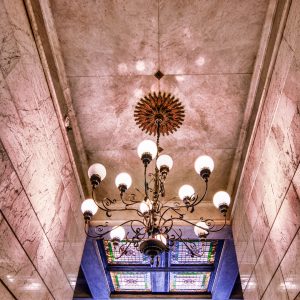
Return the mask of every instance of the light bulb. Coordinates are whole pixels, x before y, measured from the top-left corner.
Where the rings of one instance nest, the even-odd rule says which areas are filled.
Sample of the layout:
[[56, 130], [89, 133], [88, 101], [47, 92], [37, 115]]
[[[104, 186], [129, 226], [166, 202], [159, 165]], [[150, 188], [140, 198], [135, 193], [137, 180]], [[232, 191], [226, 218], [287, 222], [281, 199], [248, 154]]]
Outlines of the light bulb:
[[121, 173], [116, 176], [115, 183], [117, 187], [118, 189], [120, 185], [125, 185], [127, 189], [131, 187], [132, 181], [131, 177], [128, 173], [122, 172], [124, 173]]
[[181, 200], [182, 200], [187, 197], [191, 198], [195, 193], [194, 188], [190, 185], [183, 185], [179, 190], [179, 196]]
[[152, 205], [149, 199], [145, 200], [147, 201], [143, 200], [140, 204], [140, 205], [139, 209], [142, 214], [147, 213], [148, 211], [152, 209]]
[[152, 157], [152, 159], [156, 156], [157, 152], [157, 148], [156, 143], [150, 140], [143, 140], [139, 145], [137, 151], [140, 158], [142, 158], [143, 154], [148, 153], [150, 153]]
[[[204, 236], [208, 235], [209, 231], [208, 232], [209, 227], [205, 222], [201, 221], [199, 221], [194, 228], [194, 234], [195, 232], [196, 236], [201, 237], [199, 236]], [[196, 227], [199, 226], [203, 228]]]
[[225, 205], [229, 207], [231, 199], [230, 200], [230, 196], [227, 192], [223, 191], [218, 191], [213, 197], [213, 203], [215, 206], [215, 207], [219, 209], [221, 207], [219, 206]]
[[200, 174], [201, 170], [205, 169], [209, 169], [211, 173], [212, 172], [214, 168], [214, 163], [211, 157], [210, 157], [206, 155], [202, 155], [204, 156], [199, 156], [196, 160], [194, 165], [196, 173], [199, 174]]
[[155, 234], [155, 239], [161, 241], [165, 246], [167, 244], [167, 240], [165, 236], [161, 234], [157, 234], [156, 236]]
[[93, 175], [98, 175], [100, 177], [101, 181], [106, 177], [106, 171], [105, 167], [101, 164], [99, 163], [95, 163], [90, 166], [88, 170], [88, 178], [89, 176], [90, 180]]
[[98, 209], [98, 207], [94, 201], [93, 199], [86, 199], [86, 201], [85, 199], [81, 205], [81, 210], [83, 214], [88, 213], [92, 213], [90, 214], [95, 215]]
[[110, 236], [112, 240], [116, 239], [120, 241], [122, 241], [124, 239], [126, 232], [125, 234], [125, 229], [121, 226], [114, 226], [111, 232], [110, 231]]
[[162, 155], [158, 157], [156, 164], [158, 169], [159, 169], [163, 166], [169, 167], [168, 168], [170, 171], [173, 165], [173, 161], [172, 158], [168, 155]]

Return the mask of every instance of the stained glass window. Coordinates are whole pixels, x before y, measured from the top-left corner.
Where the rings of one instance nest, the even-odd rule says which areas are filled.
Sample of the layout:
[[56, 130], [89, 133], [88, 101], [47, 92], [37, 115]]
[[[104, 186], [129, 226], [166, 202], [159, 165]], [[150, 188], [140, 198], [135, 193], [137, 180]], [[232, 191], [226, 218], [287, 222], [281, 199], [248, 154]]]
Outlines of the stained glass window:
[[115, 291], [146, 291], [150, 292], [151, 290], [151, 279], [150, 272], [129, 272], [121, 271], [119, 272], [110, 272], [111, 277], [114, 287]]
[[106, 240], [105, 239], [104, 244], [107, 260], [109, 264], [149, 264], [149, 258], [144, 255], [136, 248], [132, 245], [130, 245], [128, 249], [125, 251], [127, 251], [126, 255], [121, 256], [123, 257], [119, 257], [120, 255], [119, 250], [118, 252], [119, 246], [115, 249], [111, 241]]
[[173, 292], [203, 292], [207, 291], [209, 281], [210, 277], [210, 272], [170, 272], [170, 291]]
[[198, 240], [193, 241], [193, 242], [197, 249], [201, 249], [201, 246], [204, 252], [202, 256], [200, 257], [196, 256], [192, 257], [190, 252], [189, 251], [185, 246], [183, 242], [176, 242], [174, 246], [174, 248], [171, 253], [171, 264], [213, 264], [215, 259], [215, 255], [217, 243], [217, 241], [211, 241], [201, 242]]

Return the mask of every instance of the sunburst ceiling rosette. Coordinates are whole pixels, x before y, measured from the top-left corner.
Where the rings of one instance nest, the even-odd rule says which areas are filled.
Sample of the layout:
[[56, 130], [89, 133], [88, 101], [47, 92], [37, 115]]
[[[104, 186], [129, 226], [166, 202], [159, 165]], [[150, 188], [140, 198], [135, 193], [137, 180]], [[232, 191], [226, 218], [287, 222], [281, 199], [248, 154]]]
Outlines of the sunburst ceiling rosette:
[[135, 108], [134, 113], [134, 117], [137, 125], [145, 132], [150, 135], [156, 135], [157, 131], [157, 121], [160, 120], [160, 133], [164, 135], [168, 135], [176, 131], [182, 124], [185, 116], [184, 112], [184, 108], [179, 99], [169, 93], [158, 93], [152, 92], [140, 99]]

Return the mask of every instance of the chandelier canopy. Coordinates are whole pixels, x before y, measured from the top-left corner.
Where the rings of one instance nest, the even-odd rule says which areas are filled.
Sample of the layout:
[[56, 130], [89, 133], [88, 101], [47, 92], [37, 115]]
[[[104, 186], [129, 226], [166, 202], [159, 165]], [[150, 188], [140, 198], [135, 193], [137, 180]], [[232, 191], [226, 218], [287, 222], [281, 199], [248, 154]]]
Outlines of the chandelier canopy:
[[[138, 199], [137, 195], [133, 193], [127, 195], [126, 191], [132, 186], [131, 176], [124, 172], [116, 176], [115, 183], [120, 193], [120, 198], [123, 208], [118, 208], [116, 199], [106, 198], [98, 201], [95, 197], [95, 191], [106, 176], [106, 169], [102, 164], [96, 163], [90, 166], [88, 174], [92, 187], [92, 199], [86, 199], [82, 204], [81, 208], [85, 221], [85, 231], [88, 237], [102, 240], [108, 233], [114, 246], [119, 251], [119, 257], [130, 254], [129, 248], [131, 244], [145, 255], [150, 257], [150, 264], [159, 266], [160, 254], [171, 249], [177, 241], [183, 242], [191, 256], [203, 256], [203, 249], [194, 240], [184, 239], [182, 231], [174, 226], [174, 222], [182, 221], [194, 227], [195, 235], [203, 242], [210, 233], [222, 230], [226, 224], [226, 215], [230, 202], [230, 196], [224, 191], [217, 192], [213, 198], [213, 203], [220, 211], [224, 217], [224, 223], [220, 226], [216, 226], [214, 220], [201, 218], [195, 225], [185, 218], [186, 213], [193, 213], [196, 207], [200, 204], [207, 194], [209, 177], [214, 168], [214, 162], [208, 155], [199, 156], [196, 160], [194, 166], [197, 173], [203, 181], [205, 186], [201, 196], [189, 185], [183, 185], [179, 190], [178, 194], [182, 202], [170, 205], [166, 198], [165, 182], [174, 162], [169, 155], [162, 154], [163, 150], [160, 146], [160, 136], [174, 133], [182, 125], [184, 118], [184, 108], [180, 101], [170, 94], [160, 93], [150, 93], [142, 98], [135, 107], [134, 116], [137, 125], [148, 134], [156, 136], [156, 142], [149, 140], [145, 140], [140, 143], [137, 150], [138, 154], [144, 166], [144, 176], [143, 199]], [[127, 211], [132, 211], [136, 213], [136, 219], [128, 220], [110, 229], [107, 221], [104, 225], [97, 225], [93, 233], [90, 232], [89, 227], [91, 219], [99, 209], [104, 211], [109, 219], [114, 212]], [[154, 172], [147, 174], [148, 167], [152, 160], [155, 160]], [[130, 230], [125, 230], [126, 224]]]

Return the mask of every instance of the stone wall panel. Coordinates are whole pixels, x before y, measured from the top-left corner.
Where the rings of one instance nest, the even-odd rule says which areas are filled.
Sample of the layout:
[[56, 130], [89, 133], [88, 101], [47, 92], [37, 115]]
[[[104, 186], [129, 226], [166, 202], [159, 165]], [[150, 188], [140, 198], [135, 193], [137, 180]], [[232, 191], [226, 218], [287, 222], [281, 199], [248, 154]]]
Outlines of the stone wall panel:
[[[85, 239], [82, 216], [80, 212], [81, 198], [75, 175], [67, 149], [66, 142], [63, 137], [59, 121], [50, 94], [48, 86], [23, 2], [19, 0], [2, 0], [0, 4], [0, 23], [1, 27], [0, 40], [1, 53], [0, 58], [0, 140], [0, 208], [5, 220], [0, 220], [5, 234], [1, 236], [1, 257], [7, 257], [6, 263], [11, 265], [1, 265], [1, 278], [10, 290], [16, 291], [16, 297], [20, 299], [68, 299], [72, 298]], [[4, 245], [7, 238], [11, 238], [11, 244]], [[27, 287], [32, 280], [36, 280], [32, 286]], [[10, 248], [14, 249], [10, 255]]]
[[300, 26], [299, 21], [300, 16], [299, 1], [294, 0], [291, 5], [283, 37], [281, 40], [270, 82], [266, 93], [266, 97], [262, 102], [262, 106], [249, 154], [246, 160], [236, 199], [237, 203], [233, 218], [233, 232], [237, 254], [243, 252], [242, 259], [238, 259], [246, 299], [295, 299], [299, 291], [299, 279], [295, 274], [295, 268], [289, 256], [294, 255], [293, 261], [297, 266], [297, 256], [295, 252], [296, 236], [300, 225], [299, 174], [300, 152], [300, 104], [300, 86], [299, 82], [300, 74], [300, 54], [298, 50]]

